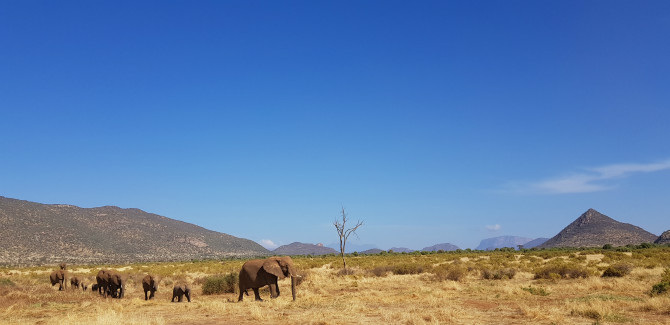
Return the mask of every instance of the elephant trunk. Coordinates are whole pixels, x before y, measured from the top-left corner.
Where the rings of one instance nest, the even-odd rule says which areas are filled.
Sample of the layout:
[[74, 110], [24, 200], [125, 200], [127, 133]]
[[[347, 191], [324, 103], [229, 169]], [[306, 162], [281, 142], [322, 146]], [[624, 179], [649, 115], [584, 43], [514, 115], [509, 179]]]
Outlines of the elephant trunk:
[[293, 301], [297, 300], [296, 299], [296, 278], [293, 274], [291, 277], [291, 288]]

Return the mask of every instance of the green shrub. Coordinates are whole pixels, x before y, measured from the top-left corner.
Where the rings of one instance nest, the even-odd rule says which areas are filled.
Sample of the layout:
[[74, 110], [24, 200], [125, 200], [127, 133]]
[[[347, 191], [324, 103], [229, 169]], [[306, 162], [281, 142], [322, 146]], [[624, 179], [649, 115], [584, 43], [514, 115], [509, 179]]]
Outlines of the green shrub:
[[666, 268], [664, 271], [664, 273], [662, 275], [661, 282], [665, 282], [670, 283], [670, 268]]
[[15, 285], [14, 282], [7, 278], [0, 278], [0, 286], [13, 286]]
[[228, 293], [235, 293], [236, 288], [238, 283], [238, 274], [234, 273], [230, 273], [225, 275], [217, 275], [205, 278], [202, 287], [202, 293], [205, 295], [219, 294]]
[[433, 268], [432, 272], [434, 277], [434, 280], [439, 281], [451, 280], [452, 281], [459, 281], [464, 280], [467, 275], [468, 271], [466, 267], [457, 263], [453, 263], [451, 264], [441, 265], [437, 267]]
[[663, 273], [661, 278], [661, 282], [658, 283], [653, 286], [651, 290], [651, 294], [653, 295], [657, 295], [662, 294], [666, 292], [670, 289], [670, 268], [666, 268]]
[[535, 279], [551, 279], [549, 280], [565, 279], [586, 278], [589, 276], [589, 272], [583, 267], [579, 265], [573, 264], [566, 264], [556, 263], [541, 268], [535, 272]]
[[512, 268], [504, 268], [495, 270], [487, 269], [489, 268], [485, 268], [481, 269], [481, 275], [483, 279], [501, 280], [504, 279], [513, 279], [516, 274], [516, 269]]
[[620, 264], [616, 264], [609, 267], [603, 272], [602, 277], [622, 277], [631, 273], [633, 267], [631, 264], [625, 263], [618, 263]]
[[392, 272], [395, 274], [399, 275], [414, 274], [418, 274], [423, 273], [423, 266], [417, 264], [403, 263], [405, 264], [400, 264], [393, 267]]
[[651, 292], [652, 295], [658, 295], [667, 292], [670, 287], [670, 283], [668, 282], [661, 282], [654, 285], [653, 286]]
[[376, 267], [370, 271], [372, 274], [378, 277], [382, 277], [387, 275], [388, 273], [392, 271], [392, 267], [390, 266], [379, 266], [377, 267]]

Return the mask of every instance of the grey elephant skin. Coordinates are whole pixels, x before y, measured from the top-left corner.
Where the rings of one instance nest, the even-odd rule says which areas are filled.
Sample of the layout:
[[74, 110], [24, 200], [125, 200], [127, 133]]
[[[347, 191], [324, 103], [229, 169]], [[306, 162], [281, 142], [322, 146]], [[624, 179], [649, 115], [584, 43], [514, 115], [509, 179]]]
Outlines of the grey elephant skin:
[[96, 284], [98, 284], [92, 288], [96, 288], [92, 290], [96, 290], [100, 293], [99, 294], [106, 298], [109, 289], [108, 280], [108, 270], [104, 269], [100, 270], [96, 276]]
[[113, 298], [119, 298], [119, 299], [124, 297], [126, 280], [126, 277], [115, 271], [108, 272], [108, 281], [109, 289]]
[[76, 276], [74, 276], [70, 278], [70, 283], [72, 288], [77, 288], [77, 289], [81, 287], [83, 290], [84, 292], [86, 289], [86, 285]]
[[272, 257], [265, 259], [250, 260], [244, 263], [239, 274], [239, 296], [238, 301], [242, 301], [247, 289], [253, 289], [256, 301], [262, 301], [259, 292], [259, 288], [268, 285], [270, 289], [271, 298], [275, 298], [279, 296], [280, 292], [277, 281], [290, 276], [292, 280], [292, 293], [294, 301], [295, 299], [295, 280], [294, 278], [297, 274], [292, 259], [287, 256], [282, 257]]
[[[153, 276], [151, 275], [147, 275], [143, 278], [142, 283], [143, 288], [145, 295], [145, 300], [148, 300], [153, 298], [155, 293], [158, 289], [159, 280]], [[150, 295], [147, 294], [150, 292]]]
[[190, 295], [191, 291], [188, 285], [175, 285], [173, 288], [173, 294], [171, 302], [174, 302], [175, 298], [178, 298], [178, 302], [182, 302], [183, 300], [183, 296], [187, 296], [186, 297], [189, 303], [191, 300]]
[[64, 290], [66, 286], [66, 271], [62, 269], [61, 270], [57, 270], [53, 271], [50, 275], [50, 280], [53, 287], [55, 284], [59, 284], [59, 291]]
[[96, 280], [97, 284], [96, 288], [101, 295], [106, 298], [108, 294], [113, 298], [124, 298], [126, 278], [122, 275], [115, 271], [102, 269], [104, 270], [100, 270], [96, 276]]

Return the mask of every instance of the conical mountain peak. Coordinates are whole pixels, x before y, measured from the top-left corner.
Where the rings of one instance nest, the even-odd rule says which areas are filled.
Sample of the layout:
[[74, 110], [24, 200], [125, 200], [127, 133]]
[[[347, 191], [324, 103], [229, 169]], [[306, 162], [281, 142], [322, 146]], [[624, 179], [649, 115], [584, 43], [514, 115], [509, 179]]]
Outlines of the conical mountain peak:
[[579, 226], [590, 224], [605, 222], [611, 222], [615, 221], [615, 220], [601, 213], [594, 209], [590, 208], [577, 219], [575, 220], [574, 225]]
[[653, 242], [658, 237], [636, 226], [629, 224], [617, 221], [593, 209], [589, 209], [555, 236], [540, 246], [541, 248], [556, 247], [595, 247], [610, 244], [618, 246], [623, 246], [629, 244], [639, 244], [645, 242]]

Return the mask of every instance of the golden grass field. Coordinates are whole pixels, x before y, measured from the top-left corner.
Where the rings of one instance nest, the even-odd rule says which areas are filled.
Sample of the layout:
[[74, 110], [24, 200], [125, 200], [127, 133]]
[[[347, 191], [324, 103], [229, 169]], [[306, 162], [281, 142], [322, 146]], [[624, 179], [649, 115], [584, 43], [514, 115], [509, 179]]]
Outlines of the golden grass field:
[[[271, 300], [267, 291], [260, 292], [265, 302], [253, 302], [253, 293], [241, 303], [237, 303], [237, 294], [202, 295], [201, 280], [211, 275], [237, 272], [244, 260], [92, 266], [72, 265], [68, 267], [69, 275], [83, 276], [90, 287], [99, 268], [116, 269], [129, 277], [124, 299], [101, 298], [97, 293], [71, 289], [60, 292], [49, 284], [49, 272], [58, 266], [0, 269], [0, 323], [5, 324], [339, 324], [630, 324], [670, 324], [670, 297], [667, 293], [651, 296], [650, 287], [659, 282], [665, 269], [670, 266], [670, 247], [655, 248], [626, 252], [568, 251], [545, 253], [523, 252], [500, 252], [378, 255], [347, 257], [350, 274], [341, 273], [341, 260], [337, 257], [297, 257], [293, 260], [303, 276], [296, 301], [291, 300], [289, 279], [280, 280], [282, 296]], [[568, 263], [588, 270], [589, 277], [573, 279], [534, 279], [534, 271], [551, 263]], [[192, 302], [170, 303], [172, 284], [181, 281], [189, 282], [193, 290]], [[145, 301], [140, 279], [147, 273], [158, 275], [162, 280], [154, 300]], [[633, 267], [631, 273], [622, 277], [604, 278], [599, 276], [608, 265], [625, 261]], [[512, 279], [489, 280], [481, 278], [484, 268], [513, 268], [516, 272]], [[444, 273], [451, 269], [460, 270], [457, 281], [446, 279]]]

